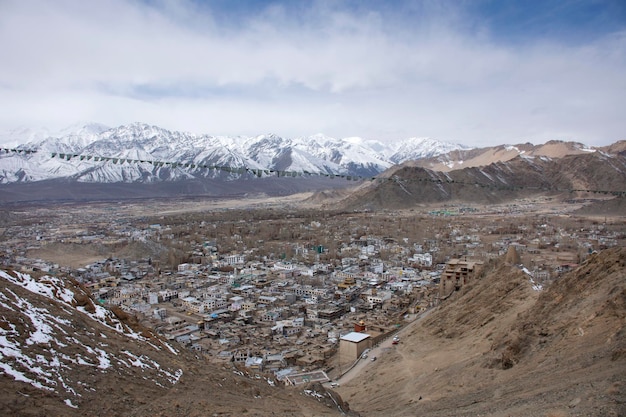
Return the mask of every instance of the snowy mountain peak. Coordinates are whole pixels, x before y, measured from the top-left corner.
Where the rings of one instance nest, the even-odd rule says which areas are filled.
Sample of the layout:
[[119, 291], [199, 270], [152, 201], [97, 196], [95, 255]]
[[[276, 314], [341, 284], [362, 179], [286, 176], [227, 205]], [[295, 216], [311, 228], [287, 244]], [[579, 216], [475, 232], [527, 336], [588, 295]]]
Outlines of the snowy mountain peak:
[[413, 137], [397, 142], [395, 145], [395, 152], [388, 158], [394, 163], [398, 164], [408, 160], [413, 160], [432, 157], [448, 153], [449, 152], [460, 149], [468, 149], [470, 148], [458, 144], [454, 144], [440, 141], [426, 137]]
[[332, 142], [334, 142], [338, 140], [322, 133], [316, 133], [316, 134], [308, 136], [308, 137], [302, 139], [305, 139], [309, 141], [315, 141], [319, 143]]
[[[394, 145], [356, 137], [337, 139], [320, 133], [307, 137], [291, 139], [270, 133], [252, 137], [240, 136], [236, 137], [201, 135], [169, 130], [157, 126], [137, 122], [112, 128], [93, 123], [75, 125], [65, 129], [63, 135], [57, 136], [47, 133], [33, 133], [26, 130], [10, 134], [8, 138], [20, 139], [27, 135], [37, 139], [30, 142], [26, 148], [41, 151], [34, 154], [13, 154], [0, 157], [0, 183], [5, 183], [67, 177], [77, 181], [92, 182], [148, 182], [194, 178], [217, 177], [232, 177], [236, 175], [199, 168], [204, 166], [241, 167], [280, 171], [299, 171], [360, 176], [372, 176], [408, 159], [434, 155], [462, 147], [422, 138], [411, 138]], [[121, 165], [111, 161], [95, 162], [91, 159], [65, 160], [51, 157], [53, 153], [69, 153], [137, 161], [137, 163]], [[194, 165], [186, 169], [176, 166], [150, 163], [157, 161]]]
[[172, 135], [172, 132], [163, 128], [139, 122], [135, 122], [130, 124], [121, 126], [111, 129], [106, 133], [110, 136], [130, 138], [160, 136], [167, 137]]

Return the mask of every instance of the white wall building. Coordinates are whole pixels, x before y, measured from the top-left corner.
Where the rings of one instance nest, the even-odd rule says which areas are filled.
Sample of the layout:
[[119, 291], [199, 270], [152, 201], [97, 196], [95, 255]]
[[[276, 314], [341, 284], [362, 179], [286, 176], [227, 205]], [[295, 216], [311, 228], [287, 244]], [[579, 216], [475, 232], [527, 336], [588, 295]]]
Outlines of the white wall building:
[[411, 258], [409, 258], [409, 262], [417, 263], [419, 265], [426, 267], [431, 267], [432, 265], [432, 255], [429, 253], [417, 253]]
[[232, 266], [237, 265], [243, 265], [245, 262], [245, 255], [239, 254], [231, 254], [233, 255], [228, 255], [224, 257], [224, 262], [227, 264]]

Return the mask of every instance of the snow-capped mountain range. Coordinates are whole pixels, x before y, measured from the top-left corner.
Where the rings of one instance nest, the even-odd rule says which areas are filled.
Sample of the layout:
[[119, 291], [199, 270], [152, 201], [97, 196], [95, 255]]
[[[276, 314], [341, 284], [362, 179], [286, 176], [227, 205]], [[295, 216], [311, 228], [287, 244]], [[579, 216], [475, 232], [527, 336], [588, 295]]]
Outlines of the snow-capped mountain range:
[[[201, 135], [169, 130], [139, 122], [112, 128], [97, 124], [81, 124], [57, 133], [41, 130], [24, 129], [0, 134], [0, 146], [13, 149], [36, 151], [31, 153], [8, 151], [0, 153], [0, 183], [29, 182], [62, 178], [82, 182], [108, 183], [125, 182], [148, 182], [213, 177], [231, 178], [232, 173], [206, 169], [205, 166], [218, 166], [267, 171], [280, 171], [359, 176], [373, 176], [396, 164], [406, 161], [435, 156], [466, 147], [425, 138], [411, 138], [391, 143], [387, 143], [355, 137], [338, 139], [321, 134], [297, 138], [284, 138], [271, 134], [252, 137], [240, 136], [236, 137]], [[84, 156], [86, 158], [59, 158], [58, 153]], [[119, 161], [89, 158], [85, 156], [113, 158]], [[153, 164], [153, 160], [169, 163], [164, 165]], [[188, 166], [178, 166], [173, 164], [188, 164]], [[127, 163], [114, 163], [123, 160]]]

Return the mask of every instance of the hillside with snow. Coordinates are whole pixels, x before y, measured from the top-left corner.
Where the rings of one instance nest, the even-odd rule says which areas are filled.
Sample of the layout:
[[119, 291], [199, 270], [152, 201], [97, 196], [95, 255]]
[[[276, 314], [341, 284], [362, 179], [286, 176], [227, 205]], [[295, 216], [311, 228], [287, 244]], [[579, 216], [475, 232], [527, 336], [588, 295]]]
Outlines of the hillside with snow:
[[174, 386], [183, 374], [183, 370], [161, 360], [164, 355], [179, 355], [174, 347], [145, 330], [137, 331], [119, 318], [126, 318], [120, 311], [117, 315], [92, 301], [75, 283], [67, 283], [56, 277], [44, 276], [37, 279], [30, 275], [14, 271], [0, 271], [0, 278], [3, 284], [0, 293], [1, 324], [0, 329], [0, 367], [4, 375], [4, 380], [11, 379], [31, 388], [57, 396], [68, 408], [79, 408], [98, 388], [98, 381], [112, 374], [115, 378], [135, 377], [140, 373], [147, 384], [153, 384], [154, 388]]
[[219, 415], [273, 415], [284, 415], [284, 409], [292, 410], [296, 415], [325, 416], [346, 415], [333, 408], [329, 408], [317, 398], [304, 395], [292, 395], [267, 377], [259, 379], [248, 376], [229, 365], [219, 367], [210, 364], [186, 349], [180, 349], [175, 342], [169, 342], [140, 325], [135, 318], [118, 308], [110, 310], [93, 301], [79, 284], [69, 279], [36, 273], [26, 273], [5, 269], [0, 271], [0, 408], [5, 416], [39, 416], [43, 415], [66, 416], [131, 416], [166, 415], [204, 416], [208, 410]]

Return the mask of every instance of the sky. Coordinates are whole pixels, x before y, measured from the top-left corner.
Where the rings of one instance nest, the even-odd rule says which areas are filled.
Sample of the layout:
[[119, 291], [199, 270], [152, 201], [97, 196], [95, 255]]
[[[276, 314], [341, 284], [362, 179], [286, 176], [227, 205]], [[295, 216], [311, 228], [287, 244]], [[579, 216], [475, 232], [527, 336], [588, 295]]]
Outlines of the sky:
[[341, 0], [298, 1], [190, 0], [0, 0], [0, 133], [23, 127], [59, 129], [85, 120], [115, 126], [135, 122], [150, 123], [167, 129], [215, 135], [257, 135], [271, 133], [290, 138], [323, 133], [335, 138], [358, 137], [388, 141], [420, 136], [474, 147], [554, 140], [572, 140], [600, 147], [626, 138], [626, 0], [423, 0], [407, 1]]

